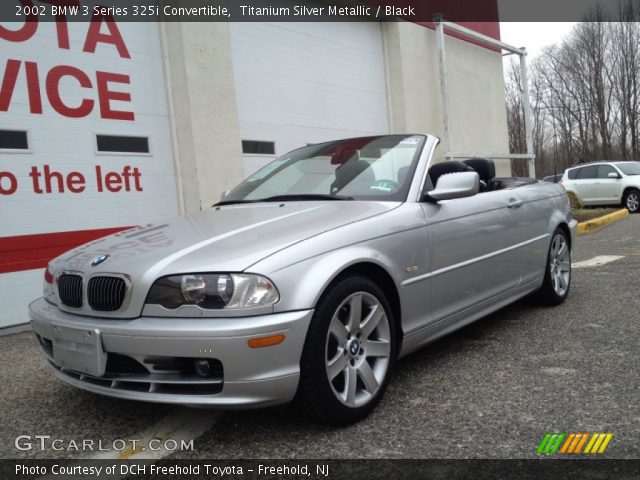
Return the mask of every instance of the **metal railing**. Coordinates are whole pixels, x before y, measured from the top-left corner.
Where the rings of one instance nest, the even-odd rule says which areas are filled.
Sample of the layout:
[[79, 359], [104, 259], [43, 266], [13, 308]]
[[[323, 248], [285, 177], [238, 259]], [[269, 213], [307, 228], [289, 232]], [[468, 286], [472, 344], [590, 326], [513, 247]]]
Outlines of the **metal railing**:
[[[525, 48], [518, 48], [488, 36], [451, 22], [446, 21], [440, 17], [435, 17], [434, 21], [436, 29], [440, 76], [441, 92], [443, 111], [445, 158], [449, 159], [479, 157], [490, 159], [504, 159], [527, 160], [529, 175], [535, 179], [535, 155], [533, 151], [533, 130], [526, 61], [527, 52]], [[527, 153], [511, 153], [459, 152], [452, 151], [453, 147], [448, 85], [446, 54], [445, 49], [445, 30], [452, 31], [464, 36], [494, 47], [507, 51], [512, 54], [517, 54], [520, 58], [522, 98], [524, 113]]]

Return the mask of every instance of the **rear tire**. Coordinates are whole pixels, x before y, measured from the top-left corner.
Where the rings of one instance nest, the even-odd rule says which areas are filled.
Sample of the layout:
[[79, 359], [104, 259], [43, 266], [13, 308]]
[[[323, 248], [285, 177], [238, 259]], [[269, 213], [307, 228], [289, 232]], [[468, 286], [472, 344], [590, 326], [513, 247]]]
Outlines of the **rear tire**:
[[570, 289], [571, 279], [571, 265], [570, 244], [566, 233], [562, 228], [557, 228], [553, 234], [551, 242], [548, 251], [543, 284], [537, 294], [537, 296], [541, 303], [552, 306], [561, 304], [567, 297]]
[[389, 302], [378, 285], [364, 276], [354, 275], [342, 279], [328, 288], [319, 301], [310, 324], [301, 359], [301, 375], [299, 396], [308, 411], [320, 422], [337, 425], [348, 425], [363, 419], [373, 410], [385, 392], [396, 355], [396, 337], [395, 326]]
[[640, 210], [640, 190], [634, 189], [629, 189], [625, 194], [623, 200], [623, 207], [627, 208], [630, 213], [638, 213]]

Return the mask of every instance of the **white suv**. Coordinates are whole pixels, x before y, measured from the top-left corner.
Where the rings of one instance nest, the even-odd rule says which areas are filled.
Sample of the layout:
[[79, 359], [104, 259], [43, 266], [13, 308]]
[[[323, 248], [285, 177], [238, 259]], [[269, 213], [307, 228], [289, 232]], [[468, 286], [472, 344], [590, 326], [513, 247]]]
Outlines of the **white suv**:
[[621, 161], [619, 162], [597, 162], [575, 166], [566, 170], [560, 183], [564, 186], [567, 191], [575, 193], [586, 206], [605, 205], [621, 205], [626, 208], [632, 213], [640, 212], [640, 162], [634, 161]]

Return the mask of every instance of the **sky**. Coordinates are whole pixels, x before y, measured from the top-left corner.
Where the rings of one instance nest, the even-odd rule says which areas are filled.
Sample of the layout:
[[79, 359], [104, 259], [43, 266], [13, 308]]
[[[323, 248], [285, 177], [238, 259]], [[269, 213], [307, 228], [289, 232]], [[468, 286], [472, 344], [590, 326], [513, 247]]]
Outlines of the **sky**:
[[[526, 47], [527, 53], [527, 62], [529, 66], [532, 60], [542, 53], [543, 48], [561, 42], [571, 31], [576, 22], [500, 22], [501, 41], [516, 47]], [[510, 69], [510, 59], [520, 62], [516, 54], [508, 57], [503, 57], [503, 71], [506, 79], [508, 77]]]
[[501, 40], [516, 47], [526, 47], [528, 53], [527, 60], [529, 62], [539, 55], [544, 47], [561, 42], [563, 38], [569, 34], [576, 22], [500, 22]]

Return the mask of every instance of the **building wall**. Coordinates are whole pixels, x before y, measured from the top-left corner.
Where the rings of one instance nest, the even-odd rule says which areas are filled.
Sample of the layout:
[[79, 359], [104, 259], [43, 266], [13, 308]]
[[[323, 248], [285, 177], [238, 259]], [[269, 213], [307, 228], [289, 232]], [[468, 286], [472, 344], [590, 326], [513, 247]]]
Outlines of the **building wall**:
[[[50, 259], [78, 245], [126, 227], [158, 221], [179, 212], [173, 161], [171, 131], [158, 24], [125, 22], [107, 27], [107, 19], [99, 18], [93, 23], [69, 22], [64, 26], [46, 22], [3, 24], [0, 33], [0, 130], [28, 131], [28, 150], [0, 149], [0, 327], [27, 322], [27, 305], [42, 293], [43, 269]], [[126, 137], [135, 136], [148, 139], [149, 153], [119, 153], [98, 151], [97, 135]], [[12, 192], [11, 179], [15, 179], [16, 189]]]
[[245, 177], [241, 159], [241, 143], [230, 44], [229, 25], [222, 22], [198, 23], [175, 23], [163, 24], [169, 94], [171, 99], [176, 145], [176, 170], [185, 212], [197, 211], [218, 201], [222, 193], [241, 181]]
[[275, 143], [275, 155], [243, 154], [246, 175], [250, 174], [273, 159], [303, 145], [342, 138], [380, 134], [389, 132], [386, 98], [386, 88], [381, 27], [379, 23], [368, 22], [312, 23], [289, 22], [285, 23], [252, 23], [238, 22], [229, 24], [240, 130], [243, 140], [271, 141]]
[[[0, 291], [3, 295], [0, 327], [27, 322], [26, 305], [42, 291], [42, 269], [49, 259], [77, 245], [123, 227], [157, 221], [181, 212], [195, 212], [216, 202], [224, 190], [234, 187], [247, 173], [241, 149], [243, 131], [260, 136], [260, 128], [287, 132], [276, 153], [331, 137], [396, 132], [443, 134], [436, 36], [431, 28], [407, 22], [371, 24], [327, 24], [288, 25], [286, 43], [303, 41], [307, 44], [283, 62], [306, 71], [289, 83], [280, 100], [257, 107], [260, 84], [277, 91], [280, 80], [275, 76], [255, 82], [250, 65], [260, 59], [246, 50], [244, 60], [234, 56], [232, 26], [222, 22], [205, 23], [121, 23], [117, 26], [129, 56], [118, 50], [118, 42], [98, 42], [93, 51], [86, 51], [88, 24], [68, 23], [69, 46], [56, 33], [56, 24], [40, 24], [34, 36], [20, 42], [0, 37], [0, 75], [7, 79], [7, 60], [22, 61], [13, 93], [0, 117], [0, 129], [28, 129], [31, 151], [23, 153], [0, 152], [0, 171], [14, 174], [21, 185], [14, 193], [0, 195]], [[495, 51], [448, 36], [446, 41], [452, 121], [452, 150], [506, 152], [508, 145], [501, 56]], [[45, 164], [65, 175], [73, 171], [84, 173], [87, 187], [81, 192], [35, 193], [28, 171], [32, 165], [42, 169]], [[61, 115], [49, 105], [47, 72], [56, 65], [69, 65], [86, 73], [92, 86], [69, 74], [59, 81], [59, 94], [65, 104], [75, 108], [88, 98], [95, 103], [90, 113], [77, 116]], [[150, 155], [100, 154], [95, 147], [96, 133], [147, 136], [150, 140]], [[121, 173], [126, 165], [141, 169], [143, 190], [99, 192], [93, 172], [97, 165]], [[116, 110], [134, 113], [135, 119], [102, 117], [95, 73], [102, 70], [128, 77], [127, 82], [111, 82], [110, 89], [121, 94], [107, 101]], [[36, 64], [40, 78], [27, 81], [24, 61]], [[266, 78], [283, 65], [270, 58], [260, 74]], [[38, 100], [33, 88], [39, 89], [43, 112], [31, 103]], [[323, 52], [335, 45], [338, 51], [323, 57]], [[281, 41], [270, 28], [271, 43]], [[508, 174], [508, 165], [503, 164], [497, 173]], [[294, 99], [306, 96], [304, 104], [297, 105]], [[439, 149], [438, 160], [444, 159], [444, 148]], [[102, 34], [112, 31], [102, 24]]]
[[[508, 153], [508, 144], [504, 82], [502, 74], [502, 58], [499, 52], [446, 35], [445, 39], [451, 123], [451, 152], [470, 152]], [[432, 133], [442, 138], [444, 134], [443, 113], [436, 32], [429, 28], [407, 22], [383, 23], [385, 54], [387, 64], [388, 98], [392, 132]], [[497, 175], [510, 175], [510, 169], [508, 161], [496, 161]], [[445, 147], [442, 143], [436, 152], [438, 161], [444, 160]]]
[[[271, 140], [277, 137], [276, 154], [280, 155], [293, 148], [332, 137], [379, 133], [427, 133], [443, 137], [443, 109], [441, 100], [436, 33], [432, 28], [408, 22], [383, 22], [357, 31], [376, 42], [375, 29], [381, 29], [382, 59], [386, 85], [374, 89], [367, 101], [377, 98], [387, 112], [387, 120], [368, 118], [365, 126], [344, 123], [344, 113], [334, 122], [335, 108], [329, 108], [342, 88], [323, 84], [335, 83], [343, 70], [327, 61], [326, 72], [318, 72], [318, 83], [311, 90], [329, 89], [332, 97], [311, 102], [304, 96], [298, 104], [286, 104], [287, 98], [307, 92], [304, 82], [289, 82], [286, 87], [297, 88], [298, 92], [280, 92], [271, 88], [287, 81], [275, 75], [288, 60], [292, 69], [303, 69], [305, 62], [322, 63], [321, 46], [309, 50], [308, 57], [295, 61], [285, 56], [274, 61], [272, 52], [243, 50], [238, 44], [248, 32], [241, 24], [207, 23], [165, 24], [167, 60], [174, 108], [177, 166], [186, 211], [194, 211], [211, 204], [248, 174], [275, 157], [242, 155], [241, 140]], [[508, 141], [501, 53], [446, 34], [445, 44], [447, 61], [451, 124], [451, 151], [465, 152], [508, 153]], [[321, 44], [331, 38], [330, 33], [339, 38], [347, 24], [302, 24], [302, 30], [290, 22], [277, 29], [272, 25], [250, 24], [251, 28], [266, 30], [266, 36], [281, 29], [283, 38], [290, 36], [289, 42], [300, 42], [304, 32]], [[496, 161], [497, 175], [510, 175], [509, 161]], [[254, 86], [262, 80], [264, 101], [259, 101]], [[445, 147], [443, 142], [436, 152], [436, 161], [444, 161]], [[376, 47], [360, 54], [377, 57]], [[275, 92], [281, 104], [268, 101]], [[386, 101], [380, 96], [386, 92]]]

